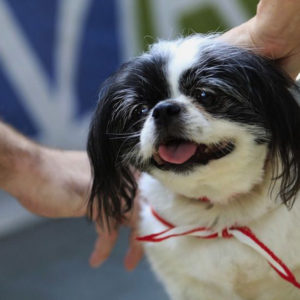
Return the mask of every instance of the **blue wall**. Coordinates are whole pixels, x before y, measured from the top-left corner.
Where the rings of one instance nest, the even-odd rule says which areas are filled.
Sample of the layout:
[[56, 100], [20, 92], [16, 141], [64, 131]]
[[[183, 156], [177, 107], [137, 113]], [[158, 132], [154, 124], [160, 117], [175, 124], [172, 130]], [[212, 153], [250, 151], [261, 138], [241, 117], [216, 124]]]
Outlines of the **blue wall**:
[[[16, 39], [29, 49], [43, 74], [49, 87], [49, 94], [53, 94], [53, 102], [64, 101], [65, 98], [55, 99], [55, 95], [59, 85], [66, 83], [60, 82], [61, 78], [55, 70], [55, 63], [58, 45], [59, 28], [58, 24], [64, 16], [63, 9], [63, 4], [68, 2], [74, 5], [81, 5], [84, 12], [80, 13], [83, 20], [78, 27], [75, 33], [79, 41], [76, 45], [76, 49], [73, 49], [76, 54], [75, 65], [72, 74], [69, 102], [72, 102], [72, 123], [88, 116], [95, 106], [100, 84], [104, 79], [116, 69], [120, 62], [120, 47], [118, 37], [118, 26], [115, 0], [93, 0], [89, 1], [81, 0], [0, 0], [0, 13], [8, 16], [10, 21], [0, 21], [1, 31], [10, 32], [10, 28], [7, 24], [13, 23], [21, 35]], [[47, 140], [47, 133], [43, 132], [44, 128], [39, 122], [33, 107], [38, 106], [45, 106], [36, 93], [38, 98], [31, 100], [31, 105], [19, 86], [16, 73], [11, 75], [12, 62], [19, 61], [18, 70], [21, 80], [27, 82], [31, 89], [35, 90], [39, 84], [35, 78], [26, 77], [24, 70], [28, 69], [19, 57], [18, 51], [23, 51], [23, 45], [20, 50], [10, 45], [10, 34], [7, 38], [0, 38], [0, 118], [31, 137]], [[55, 114], [61, 114], [59, 103], [56, 109], [51, 110], [41, 107], [39, 114], [41, 119], [51, 117], [51, 123], [55, 123]], [[68, 35], [62, 43], [68, 44]], [[4, 55], [5, 51], [17, 54]]]

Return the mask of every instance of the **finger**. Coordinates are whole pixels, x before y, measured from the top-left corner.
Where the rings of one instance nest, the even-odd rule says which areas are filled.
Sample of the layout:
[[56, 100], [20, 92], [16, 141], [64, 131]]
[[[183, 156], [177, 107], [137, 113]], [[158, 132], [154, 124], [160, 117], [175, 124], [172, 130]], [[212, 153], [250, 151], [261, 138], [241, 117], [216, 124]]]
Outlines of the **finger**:
[[116, 229], [111, 229], [111, 231], [104, 230], [98, 225], [96, 225], [96, 229], [98, 233], [98, 235], [97, 239], [95, 243], [94, 249], [89, 259], [89, 264], [90, 262], [91, 267], [99, 267], [109, 256], [116, 242], [118, 235], [118, 230]]
[[129, 248], [125, 257], [124, 261], [124, 265], [127, 270], [130, 271], [135, 269], [143, 256], [143, 249], [142, 245], [138, 240], [137, 242], [136, 238], [138, 235], [138, 234], [137, 230], [133, 229], [130, 235], [129, 240]]

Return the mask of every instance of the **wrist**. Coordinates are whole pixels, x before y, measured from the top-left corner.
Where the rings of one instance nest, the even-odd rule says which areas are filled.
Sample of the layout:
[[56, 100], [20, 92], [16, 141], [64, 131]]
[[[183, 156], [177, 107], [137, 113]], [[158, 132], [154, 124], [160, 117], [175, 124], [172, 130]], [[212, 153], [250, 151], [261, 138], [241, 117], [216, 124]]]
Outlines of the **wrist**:
[[57, 150], [40, 146], [36, 146], [28, 151], [18, 165], [18, 178], [24, 178], [18, 181], [18, 189], [13, 194], [25, 208], [36, 214], [46, 217], [56, 218], [63, 217], [81, 217], [87, 214], [88, 183], [90, 176], [89, 169], [85, 170], [86, 166], [82, 164], [82, 152]]
[[5, 177], [1, 181], [0, 179], [1, 188], [16, 198], [24, 207], [33, 212], [34, 212], [35, 203], [36, 196], [35, 196], [37, 188], [40, 184], [41, 178], [39, 172], [39, 167], [42, 155], [43, 149], [39, 146], [28, 140], [20, 142], [22, 143], [17, 146], [13, 147], [9, 154], [3, 157], [5, 159], [9, 158], [7, 162], [7, 171], [3, 173]]
[[28, 209], [34, 213], [47, 217], [78, 217], [85, 216], [87, 212], [87, 204], [89, 181], [90, 180], [89, 165], [86, 166], [84, 159], [85, 157], [83, 152], [59, 150], [38, 146], [32, 149], [22, 164], [20, 172], [25, 176], [28, 174], [28, 178], [21, 187], [20, 193], [17, 196], [20, 202]]

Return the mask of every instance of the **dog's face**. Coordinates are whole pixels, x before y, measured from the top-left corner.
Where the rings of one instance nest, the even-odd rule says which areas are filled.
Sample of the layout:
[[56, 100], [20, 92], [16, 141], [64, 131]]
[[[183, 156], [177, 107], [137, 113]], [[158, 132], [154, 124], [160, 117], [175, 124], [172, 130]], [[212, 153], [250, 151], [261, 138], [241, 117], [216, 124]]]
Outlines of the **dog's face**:
[[248, 51], [222, 44], [214, 39], [195, 36], [171, 42], [160, 42], [154, 45], [149, 52], [123, 65], [120, 70], [106, 82], [100, 94], [100, 101], [91, 126], [88, 144], [88, 151], [94, 172], [94, 179], [91, 200], [97, 195], [100, 200], [100, 206], [107, 214], [120, 218], [122, 211], [121, 197], [129, 208], [136, 188], [132, 167], [150, 173], [173, 191], [192, 198], [209, 197], [212, 202], [225, 204], [237, 194], [248, 192], [263, 180], [266, 168], [271, 168], [274, 176], [279, 175], [282, 181], [280, 196], [285, 203], [294, 197], [299, 187], [300, 147], [299, 121], [300, 110], [289, 90], [292, 86], [292, 82], [269, 61], [253, 54]]

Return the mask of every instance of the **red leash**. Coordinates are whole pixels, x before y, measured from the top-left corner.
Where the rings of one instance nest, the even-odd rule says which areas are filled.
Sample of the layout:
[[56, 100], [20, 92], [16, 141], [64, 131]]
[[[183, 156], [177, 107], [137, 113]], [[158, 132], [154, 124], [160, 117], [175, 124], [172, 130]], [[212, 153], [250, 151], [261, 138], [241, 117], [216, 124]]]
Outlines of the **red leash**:
[[216, 232], [205, 227], [185, 226], [177, 227], [165, 220], [152, 208], [149, 205], [143, 209], [149, 210], [148, 214], [153, 217], [167, 228], [160, 232], [136, 238], [142, 242], [152, 242], [157, 243], [171, 238], [183, 236], [192, 236], [205, 239], [222, 238], [235, 238], [242, 243], [252, 248], [266, 259], [270, 265], [278, 274], [281, 277], [295, 286], [300, 289], [300, 283], [296, 279], [294, 275], [291, 271], [282, 261], [278, 256], [256, 237], [249, 227], [239, 227], [235, 226], [223, 229], [221, 232]]

